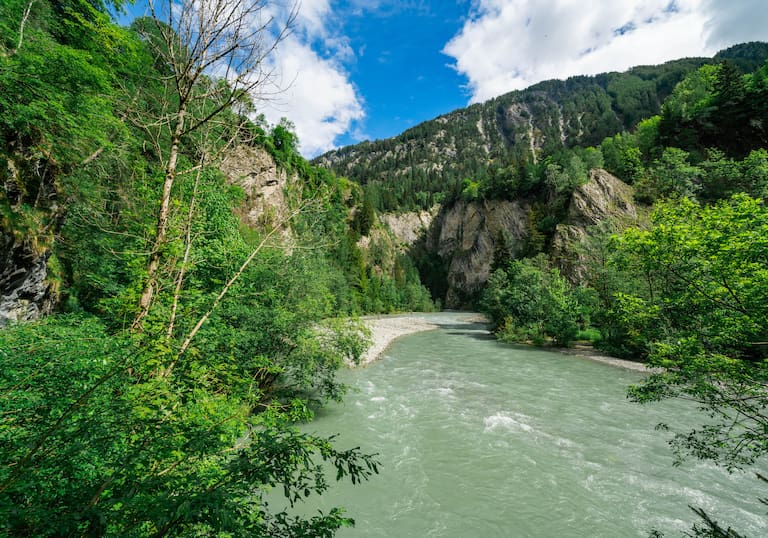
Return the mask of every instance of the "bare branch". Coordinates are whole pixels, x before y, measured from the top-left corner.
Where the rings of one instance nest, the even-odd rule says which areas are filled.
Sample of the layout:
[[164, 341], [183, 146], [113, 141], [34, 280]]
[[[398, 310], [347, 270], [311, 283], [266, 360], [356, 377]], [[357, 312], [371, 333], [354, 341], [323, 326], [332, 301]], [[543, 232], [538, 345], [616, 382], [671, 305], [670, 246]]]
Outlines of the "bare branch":
[[[164, 163], [165, 171], [154, 239], [146, 269], [146, 278], [133, 325], [134, 330], [140, 330], [157, 292], [158, 276], [163, 247], [167, 243], [172, 190], [179, 171], [177, 167], [182, 148], [182, 139], [213, 120], [240, 100], [243, 94], [253, 92], [268, 79], [263, 67], [267, 58], [288, 34], [297, 14], [296, 5], [289, 12], [287, 21], [273, 33], [274, 21], [267, 9], [270, 3], [266, 0], [183, 0], [172, 2], [148, 1], [156, 35], [147, 35], [147, 42], [173, 75], [171, 81], [163, 81], [172, 93], [163, 105], [163, 116], [142, 126], [152, 140], [160, 162]], [[211, 77], [214, 85], [223, 80], [226, 84], [219, 93], [210, 93], [204, 86], [207, 77]], [[167, 145], [160, 142], [161, 133], [170, 137]], [[165, 17], [161, 17], [159, 6], [163, 7]], [[204, 106], [194, 105], [202, 100]]]
[[31, 12], [32, 7], [36, 0], [30, 0], [26, 7], [20, 24], [19, 35], [17, 46], [14, 52], [18, 52], [21, 48], [23, 43], [24, 33], [25, 27]]

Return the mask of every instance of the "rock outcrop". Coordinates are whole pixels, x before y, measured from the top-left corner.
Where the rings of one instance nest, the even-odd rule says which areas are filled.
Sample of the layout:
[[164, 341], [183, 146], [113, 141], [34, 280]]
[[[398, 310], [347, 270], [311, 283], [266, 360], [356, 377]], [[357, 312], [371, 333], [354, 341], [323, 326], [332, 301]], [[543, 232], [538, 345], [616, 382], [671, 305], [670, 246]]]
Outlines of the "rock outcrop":
[[440, 214], [435, 222], [436, 229], [433, 233], [430, 248], [437, 253], [446, 264], [448, 289], [444, 303], [447, 308], [458, 308], [466, 305], [482, 288], [490, 274], [495, 252], [503, 246], [512, 256], [519, 254], [529, 233], [529, 207], [526, 202], [519, 201], [491, 200], [482, 202], [468, 202], [460, 201]]
[[54, 161], [38, 155], [17, 154], [0, 156], [0, 327], [13, 323], [34, 320], [51, 312], [59, 300], [58, 285], [50, 278], [48, 265], [56, 235], [64, 217], [64, 210], [59, 203], [60, 194], [57, 180], [59, 169]]
[[48, 269], [47, 264], [51, 251], [37, 252], [29, 243], [17, 241], [12, 234], [2, 234], [0, 241], [2, 248], [0, 252], [0, 327], [13, 323], [34, 320], [51, 312], [58, 301], [58, 294], [55, 285], [48, 281]]
[[[519, 257], [524, 250], [533, 225], [530, 221], [532, 214], [530, 200], [490, 200], [481, 202], [458, 201], [454, 205], [442, 208], [439, 214], [433, 219], [426, 235], [426, 248], [441, 259], [445, 267], [447, 291], [443, 298], [446, 308], [459, 308], [469, 305], [482, 289], [490, 275], [495, 256], [500, 252], [506, 257]], [[576, 246], [589, 232], [590, 227], [609, 219], [619, 225], [634, 223], [638, 218], [638, 210], [634, 204], [632, 188], [604, 170], [598, 169], [590, 171], [589, 181], [575, 190], [571, 199], [566, 220], [557, 227], [551, 243], [550, 253], [553, 263], [560, 268], [562, 273], [574, 283], [578, 283], [583, 277], [585, 266]], [[399, 237], [411, 239], [420, 221], [414, 213], [400, 218], [396, 226], [390, 226]]]
[[246, 198], [240, 210], [244, 224], [262, 230], [270, 229], [276, 226], [280, 227], [284, 236], [290, 235], [286, 218], [288, 214], [288, 205], [285, 192], [289, 179], [285, 171], [280, 169], [270, 154], [261, 147], [239, 146], [230, 151], [222, 161], [219, 167], [229, 183], [239, 186], [245, 191]]
[[553, 238], [550, 253], [551, 259], [565, 277], [575, 284], [583, 281], [585, 269], [584, 257], [576, 247], [588, 234], [590, 227], [607, 220], [613, 221], [619, 228], [636, 221], [638, 217], [638, 210], [633, 201], [633, 188], [601, 168], [590, 171], [589, 182], [578, 187], [573, 193], [565, 222], [558, 225]]
[[583, 227], [591, 226], [605, 219], [617, 217], [637, 217], [637, 211], [633, 199], [633, 188], [603, 169], [595, 169], [590, 171], [589, 182], [576, 188], [573, 194], [569, 208], [567, 221], [568, 225]]
[[429, 211], [408, 212], [399, 214], [387, 213], [380, 216], [380, 220], [387, 226], [397, 240], [402, 246], [409, 247], [425, 236], [440, 210], [440, 206], [436, 205]]

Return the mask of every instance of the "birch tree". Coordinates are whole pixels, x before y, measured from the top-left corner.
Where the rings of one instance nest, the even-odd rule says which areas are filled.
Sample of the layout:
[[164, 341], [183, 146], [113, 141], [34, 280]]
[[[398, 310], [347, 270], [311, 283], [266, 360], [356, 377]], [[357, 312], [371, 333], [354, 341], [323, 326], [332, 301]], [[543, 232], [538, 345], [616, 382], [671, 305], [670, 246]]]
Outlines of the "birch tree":
[[[187, 172], [179, 169], [179, 159], [185, 137], [209, 125], [238, 103], [259, 101], [267, 93], [272, 74], [269, 58], [279, 44], [288, 34], [297, 12], [297, 6], [285, 8], [267, 0], [182, 0], [175, 2], [149, 0], [150, 17], [140, 20], [136, 26], [166, 74], [160, 82], [164, 92], [163, 101], [152, 115], [142, 114], [138, 122], [151, 139], [164, 173], [156, 224], [146, 266], [146, 272], [133, 327], [140, 330], [158, 289], [158, 274], [163, 256], [163, 248], [168, 240], [173, 188], [178, 175]], [[286, 13], [282, 21], [277, 20], [277, 13]]]

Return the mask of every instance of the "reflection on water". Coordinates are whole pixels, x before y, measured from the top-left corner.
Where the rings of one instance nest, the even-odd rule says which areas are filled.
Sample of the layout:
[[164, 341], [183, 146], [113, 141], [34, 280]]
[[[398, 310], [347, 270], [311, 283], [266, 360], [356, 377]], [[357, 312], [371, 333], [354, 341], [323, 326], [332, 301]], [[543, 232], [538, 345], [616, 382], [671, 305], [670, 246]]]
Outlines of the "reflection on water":
[[380, 454], [382, 473], [363, 485], [337, 484], [321, 498], [301, 509], [309, 513], [343, 505], [358, 524], [338, 534], [343, 537], [645, 537], [653, 527], [677, 536], [696, 518], [687, 505], [704, 507], [721, 521], [754, 537], [767, 535], [765, 509], [756, 499], [765, 493], [751, 474], [729, 474], [711, 464], [693, 461], [674, 468], [665, 435], [653, 429], [660, 421], [684, 429], [702, 418], [692, 407], [674, 401], [645, 407], [627, 402], [625, 386], [642, 378], [642, 374], [571, 356], [519, 346], [504, 345], [489, 339], [481, 324], [463, 322], [467, 314], [431, 314], [428, 319], [441, 325], [439, 330], [404, 337], [393, 345], [380, 361], [368, 367], [343, 373], [345, 381], [357, 389], [341, 404], [322, 411], [308, 429], [326, 434], [340, 433], [339, 447], [360, 447]]

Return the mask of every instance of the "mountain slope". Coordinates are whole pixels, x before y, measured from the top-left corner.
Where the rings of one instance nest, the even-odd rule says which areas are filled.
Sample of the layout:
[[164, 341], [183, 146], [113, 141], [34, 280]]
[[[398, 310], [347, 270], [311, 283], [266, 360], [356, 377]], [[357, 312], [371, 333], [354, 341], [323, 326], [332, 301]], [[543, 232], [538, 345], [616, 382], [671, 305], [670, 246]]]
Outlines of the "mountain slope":
[[541, 82], [524, 90], [514, 91], [485, 102], [454, 111], [416, 126], [393, 138], [344, 147], [319, 156], [314, 162], [362, 184], [397, 181], [390, 189], [384, 189], [377, 204], [381, 210], [399, 210], [419, 207], [426, 208], [442, 200], [442, 195], [466, 177], [474, 177], [488, 166], [536, 161], [565, 147], [598, 145], [605, 137], [633, 128], [639, 120], [659, 113], [661, 104], [685, 75], [703, 65], [727, 59], [735, 63], [744, 71], [752, 71], [768, 57], [768, 43], [749, 43], [725, 49], [713, 58], [692, 58], [676, 60], [657, 66], [639, 66], [620, 74], [616, 72]]

